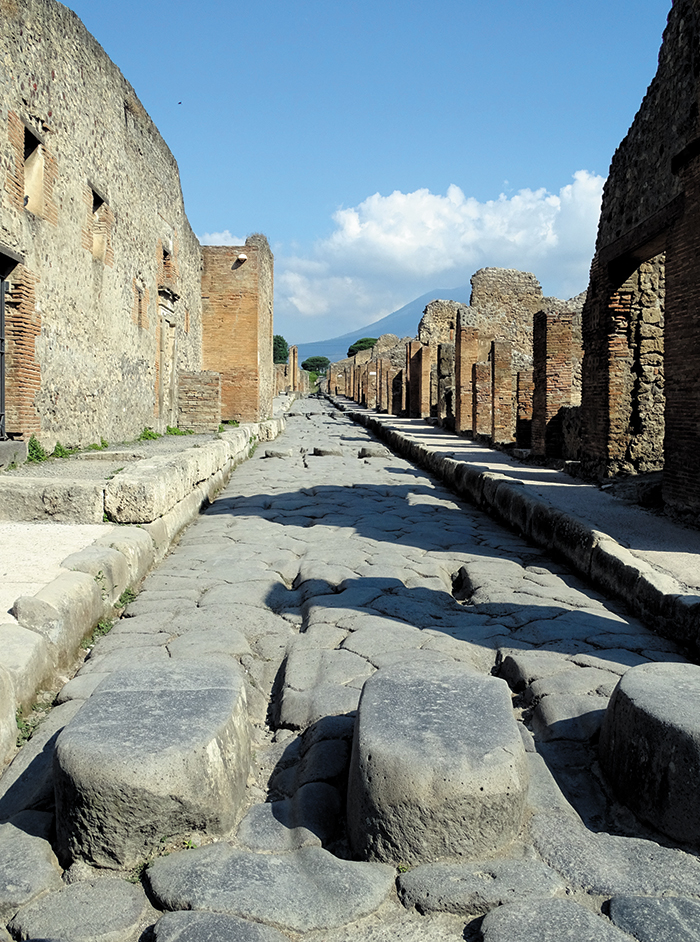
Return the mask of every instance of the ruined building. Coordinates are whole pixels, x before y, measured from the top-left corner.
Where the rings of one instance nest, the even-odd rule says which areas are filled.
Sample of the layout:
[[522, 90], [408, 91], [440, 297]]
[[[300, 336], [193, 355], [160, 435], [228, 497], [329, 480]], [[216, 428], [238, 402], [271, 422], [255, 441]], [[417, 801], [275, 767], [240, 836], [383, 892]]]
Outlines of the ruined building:
[[628, 133], [614, 155], [605, 188], [587, 303], [583, 315], [584, 357], [582, 403], [583, 440], [582, 457], [589, 470], [601, 476], [663, 468], [663, 494], [666, 505], [700, 515], [700, 268], [700, 110], [700, 1], [676, 0], [668, 19], [657, 72]]
[[223, 403], [222, 417], [255, 420], [270, 415], [273, 392], [272, 343], [272, 257], [264, 237], [235, 248], [201, 248], [185, 213], [176, 161], [127, 81], [74, 13], [53, 0], [4, 0], [0, 6], [0, 256], [4, 329], [3, 397], [0, 435], [25, 439], [34, 434], [45, 444], [84, 445], [100, 439], [127, 440], [147, 426], [163, 431], [167, 425], [196, 425], [205, 411], [208, 425], [218, 427], [218, 395]]

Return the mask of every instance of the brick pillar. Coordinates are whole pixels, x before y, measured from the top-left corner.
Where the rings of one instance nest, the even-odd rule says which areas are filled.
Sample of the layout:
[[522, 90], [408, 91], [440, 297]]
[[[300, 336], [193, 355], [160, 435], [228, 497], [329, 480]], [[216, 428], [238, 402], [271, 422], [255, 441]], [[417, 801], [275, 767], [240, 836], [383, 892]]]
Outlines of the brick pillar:
[[512, 368], [512, 347], [510, 343], [505, 341], [492, 341], [491, 346], [492, 427], [491, 432], [492, 444], [506, 444], [513, 441], [514, 433], [513, 389]]
[[386, 358], [382, 358], [377, 361], [377, 402], [376, 409], [380, 412], [386, 412], [390, 411], [389, 404], [389, 391], [388, 380], [390, 367], [390, 363]]
[[491, 384], [492, 379], [491, 370], [491, 364], [487, 362], [478, 362], [473, 364], [472, 369], [472, 435], [491, 436], [492, 426], [491, 409], [492, 405]]
[[666, 252], [665, 345], [665, 461], [663, 479], [663, 498], [670, 506], [700, 514], [700, 369], [700, 273], [697, 266], [700, 253], [700, 158], [694, 157], [678, 170], [685, 192], [684, 215], [672, 226]]
[[562, 408], [571, 405], [572, 377], [572, 339], [573, 315], [539, 311], [534, 315], [533, 336], [534, 383], [531, 448], [534, 454], [548, 459], [561, 457], [563, 445]]
[[534, 379], [534, 370], [526, 370], [517, 372], [517, 394], [516, 441], [519, 448], [529, 449], [531, 445], [531, 432], [533, 405]]
[[294, 345], [289, 348], [290, 379], [291, 389], [294, 393], [299, 390], [298, 348]]
[[367, 385], [366, 404], [368, 408], [373, 409], [377, 408], [379, 370], [379, 364], [377, 360], [368, 361], [367, 368]]
[[390, 413], [397, 416], [402, 414], [404, 410], [404, 405], [403, 400], [405, 392], [404, 370], [392, 368], [390, 376], [390, 404], [389, 409]]
[[419, 341], [411, 341], [407, 346], [407, 391], [406, 395], [407, 399], [407, 409], [409, 417], [421, 417], [420, 384], [420, 360], [422, 345]]
[[432, 350], [429, 345], [421, 345], [417, 355], [418, 375], [418, 396], [419, 402], [418, 407], [420, 418], [428, 418], [431, 414], [431, 378]]
[[473, 366], [478, 360], [478, 332], [475, 328], [464, 326], [460, 323], [457, 328], [457, 336], [455, 354], [455, 387], [454, 396], [455, 432], [472, 434], [473, 425], [472, 418], [472, 376]]

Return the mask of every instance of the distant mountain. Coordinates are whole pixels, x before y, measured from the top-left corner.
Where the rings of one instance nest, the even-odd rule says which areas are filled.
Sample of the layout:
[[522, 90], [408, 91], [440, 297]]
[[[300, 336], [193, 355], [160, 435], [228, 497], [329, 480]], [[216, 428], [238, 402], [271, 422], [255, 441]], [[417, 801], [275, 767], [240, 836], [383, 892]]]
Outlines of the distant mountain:
[[332, 363], [346, 357], [348, 348], [353, 342], [364, 337], [378, 337], [382, 334], [391, 333], [395, 334], [400, 338], [408, 336], [414, 337], [424, 310], [429, 302], [436, 299], [453, 300], [468, 305], [471, 293], [471, 284], [455, 288], [433, 290], [408, 303], [396, 311], [373, 323], [361, 328], [328, 340], [298, 344], [298, 359], [299, 365], [310, 356], [326, 356]]

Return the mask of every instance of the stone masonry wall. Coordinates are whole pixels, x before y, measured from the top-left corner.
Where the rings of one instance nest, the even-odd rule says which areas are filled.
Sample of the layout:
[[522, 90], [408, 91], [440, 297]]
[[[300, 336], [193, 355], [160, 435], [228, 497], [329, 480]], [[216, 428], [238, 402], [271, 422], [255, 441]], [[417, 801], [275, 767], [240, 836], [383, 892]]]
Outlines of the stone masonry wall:
[[185, 430], [190, 430], [196, 433], [214, 431], [218, 431], [221, 420], [221, 376], [218, 372], [205, 371], [196, 373], [180, 373], [178, 379], [178, 428]]
[[0, 40], [0, 244], [24, 256], [24, 265], [11, 274], [8, 304], [8, 432], [17, 438], [36, 434], [48, 448], [59, 438], [65, 445], [85, 445], [103, 436], [112, 441], [133, 438], [146, 424], [161, 428], [176, 416], [177, 372], [201, 370], [200, 248], [185, 214], [176, 162], [133, 90], [75, 14], [54, 0], [20, 0], [3, 4]]

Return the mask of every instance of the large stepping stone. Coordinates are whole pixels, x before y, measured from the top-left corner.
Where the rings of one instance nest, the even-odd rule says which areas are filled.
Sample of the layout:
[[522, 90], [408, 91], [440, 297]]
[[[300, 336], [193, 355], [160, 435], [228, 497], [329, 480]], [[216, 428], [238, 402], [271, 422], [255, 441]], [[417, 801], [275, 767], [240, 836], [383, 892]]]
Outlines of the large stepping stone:
[[157, 859], [146, 873], [153, 895], [164, 909], [212, 910], [271, 925], [283, 930], [305, 932], [342, 926], [374, 911], [380, 906], [394, 885], [394, 870], [386, 865], [340, 860], [319, 847], [307, 847], [287, 854], [257, 854], [236, 850], [223, 842]]
[[563, 942], [567, 940], [578, 942], [632, 942], [630, 936], [613, 925], [606, 919], [570, 901], [557, 899], [541, 901], [528, 900], [499, 907], [488, 914], [483, 921], [481, 928], [483, 942]]
[[18, 939], [53, 939], [74, 942], [130, 942], [138, 937], [140, 929], [145, 929], [145, 917], [151, 908], [141, 886], [129, 883], [123, 879], [102, 878], [91, 882], [77, 883], [41, 897], [20, 910], [9, 925], [10, 932]]
[[509, 690], [504, 680], [480, 676], [456, 662], [414, 664], [402, 662], [380, 670], [365, 683], [358, 711], [349, 779], [348, 804], [348, 832], [353, 853], [364, 858], [409, 863], [425, 862], [451, 857], [476, 858], [491, 853], [513, 840], [521, 827], [528, 785], [528, 767], [524, 747], [513, 715]]
[[155, 942], [288, 942], [288, 938], [270, 927], [259, 925], [226, 914], [203, 912], [173, 912], [165, 915], [157, 922], [153, 930]]
[[192, 833], [223, 834], [236, 824], [250, 766], [250, 734], [242, 672], [231, 662], [173, 660], [169, 665], [121, 671], [100, 684], [73, 721], [62, 732], [56, 745], [55, 778], [58, 852], [68, 861], [83, 859], [103, 867], [133, 866], [161, 845], [161, 838], [189, 837]]
[[602, 724], [599, 748], [600, 764], [617, 797], [637, 814], [674, 840], [696, 842], [700, 840], [700, 802], [698, 798], [698, 782], [700, 775], [700, 717], [694, 707], [700, 698], [700, 667], [691, 664], [652, 663], [632, 668], [622, 677], [612, 696]]
[[399, 876], [398, 883], [399, 897], [406, 908], [414, 907], [422, 914], [441, 912], [470, 915], [484, 914], [499, 905], [533, 897], [547, 898], [564, 891], [565, 883], [553, 870], [536, 860], [522, 859], [518, 860], [497, 860], [467, 864], [434, 863], [421, 866]]
[[700, 942], [700, 902], [696, 899], [670, 898], [649, 898], [630, 896], [612, 898], [610, 905], [610, 917], [615, 924], [639, 942]]
[[281, 852], [307, 846], [319, 846], [338, 836], [342, 819], [340, 795], [334, 787], [320, 781], [301, 786], [290, 799], [253, 805], [241, 823], [237, 835], [240, 842], [251, 850]]

